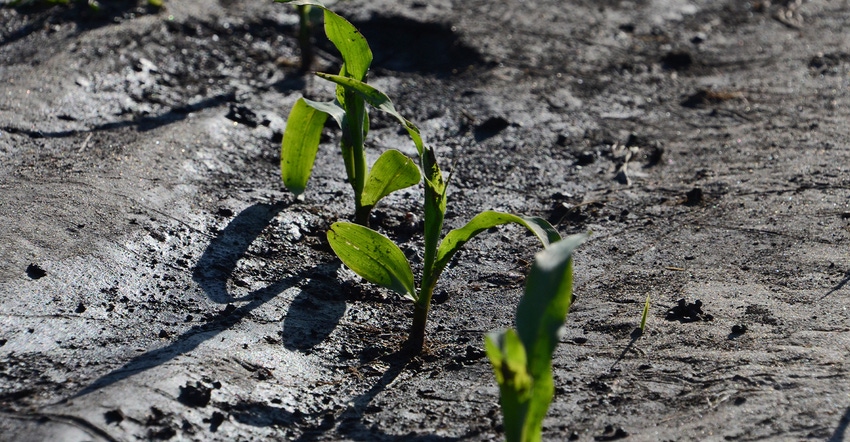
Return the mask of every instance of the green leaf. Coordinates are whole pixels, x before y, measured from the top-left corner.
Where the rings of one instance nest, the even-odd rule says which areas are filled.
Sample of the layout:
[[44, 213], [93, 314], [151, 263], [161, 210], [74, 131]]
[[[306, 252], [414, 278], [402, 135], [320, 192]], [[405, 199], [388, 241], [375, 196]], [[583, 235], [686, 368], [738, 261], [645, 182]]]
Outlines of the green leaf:
[[372, 53], [365, 38], [349, 21], [330, 10], [321, 3], [314, 0], [276, 0], [274, 2], [291, 4], [297, 6], [315, 6], [324, 10], [324, 26], [326, 35], [339, 51], [343, 59], [345, 72], [350, 76], [362, 81], [365, 77], [373, 58]]
[[303, 98], [302, 98], [307, 105], [319, 111], [326, 113], [332, 117], [341, 128], [343, 123], [343, 119], [345, 115], [345, 109], [343, 109], [337, 101], [323, 102], [319, 102]]
[[362, 81], [342, 75], [335, 75], [323, 73], [317, 73], [318, 76], [333, 82], [345, 88], [345, 89], [354, 91], [372, 106], [382, 111], [387, 113], [397, 119], [407, 131], [414, 143], [420, 156], [423, 155], [424, 146], [419, 129], [411, 122], [403, 117], [395, 108], [389, 97], [383, 92]]
[[571, 303], [572, 293], [572, 252], [587, 239], [588, 235], [579, 234], [569, 236], [537, 254], [526, 284], [524, 295], [519, 304], [517, 311], [517, 332], [525, 347], [528, 356], [529, 374], [536, 379], [551, 371], [551, 358], [560, 336]]
[[495, 377], [500, 388], [500, 402], [504, 419], [504, 430], [507, 441], [521, 441], [529, 397], [532, 390], [532, 380], [526, 370], [526, 352], [514, 329], [500, 332], [496, 332], [485, 335], [485, 351], [493, 366]]
[[419, 170], [414, 161], [399, 151], [392, 149], [383, 153], [374, 163], [365, 184], [362, 196], [361, 205], [365, 207], [372, 207], [382, 198], [397, 190], [409, 187], [419, 183], [421, 176]]
[[311, 173], [317, 152], [322, 129], [329, 114], [310, 106], [303, 98], [297, 101], [290, 112], [283, 137], [281, 148], [281, 176], [286, 188], [297, 195], [303, 193]]
[[471, 239], [482, 231], [507, 223], [514, 223], [524, 226], [536, 236], [545, 247], [560, 239], [560, 235], [546, 220], [536, 217], [521, 217], [508, 213], [492, 211], [486, 211], [479, 214], [462, 227], [449, 232], [442, 241], [437, 252], [435, 268], [432, 278], [437, 278], [456, 252]]
[[345, 70], [348, 75], [358, 80], [364, 81], [372, 60], [372, 53], [364, 36], [347, 20], [326, 8], [324, 10], [325, 32], [328, 38], [336, 47], [340, 52], [343, 59]]
[[644, 307], [642, 313], [642, 315], [640, 323], [640, 328], [641, 332], [644, 332], [645, 330], [646, 323], [649, 312], [650, 306], [650, 296], [651, 295], [647, 294]]
[[403, 252], [387, 237], [371, 229], [356, 224], [344, 222], [337, 222], [332, 225], [327, 234], [328, 240], [333, 250], [343, 263], [360, 276], [371, 282], [395, 291], [412, 300], [416, 301], [416, 295], [412, 270]]

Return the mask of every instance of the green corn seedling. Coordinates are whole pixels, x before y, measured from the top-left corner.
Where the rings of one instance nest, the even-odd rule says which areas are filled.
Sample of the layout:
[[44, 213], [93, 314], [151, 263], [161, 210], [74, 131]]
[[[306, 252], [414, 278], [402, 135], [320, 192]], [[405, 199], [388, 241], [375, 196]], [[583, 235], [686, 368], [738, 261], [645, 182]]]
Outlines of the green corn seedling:
[[447, 184], [437, 163], [435, 150], [424, 145], [417, 127], [399, 114], [386, 94], [365, 83], [349, 77], [320, 74], [319, 75], [362, 97], [366, 103], [391, 115], [401, 123], [415, 144], [424, 176], [424, 257], [419, 290], [414, 285], [414, 277], [410, 264], [401, 250], [387, 237], [371, 229], [346, 222], [333, 223], [328, 233], [329, 243], [342, 262], [359, 275], [369, 281], [396, 291], [414, 303], [414, 316], [407, 347], [415, 353], [420, 352], [424, 342], [425, 329], [433, 292], [440, 275], [456, 252], [467, 242], [479, 233], [495, 226], [510, 223], [520, 224], [529, 230], [546, 246], [560, 239], [558, 232], [543, 218], [522, 217], [502, 212], [486, 211], [477, 215], [463, 227], [453, 230], [440, 240], [447, 204], [446, 192]]
[[[389, 150], [383, 153], [369, 171], [364, 148], [364, 140], [368, 131], [369, 121], [364, 99], [357, 93], [337, 84], [335, 101], [327, 102], [316, 102], [301, 97], [294, 105], [289, 115], [281, 146], [281, 173], [284, 184], [294, 194], [299, 195], [304, 192], [315, 161], [322, 129], [329, 115], [343, 129], [340, 145], [348, 178], [354, 192], [355, 211], [354, 222], [367, 226], [370, 213], [379, 200], [394, 191], [415, 185], [420, 181], [421, 177], [415, 162], [397, 150]], [[274, 0], [283, 3], [291, 3], [299, 7], [315, 7], [323, 9], [325, 34], [341, 53], [343, 64], [338, 77], [364, 83], [372, 60], [372, 54], [367, 42], [360, 32], [348, 21], [314, 1]], [[325, 74], [318, 74], [321, 78], [336, 77]]]
[[648, 293], [647, 295], [642, 313], [642, 315], [640, 323], [640, 331], [642, 334], [645, 330], [646, 323], [649, 312], [650, 306], [650, 296]]
[[495, 377], [500, 388], [500, 395], [506, 440], [510, 442], [540, 442], [542, 435], [542, 424], [554, 394], [554, 383], [552, 371], [552, 355], [560, 339], [572, 299], [572, 253], [588, 236], [584, 234], [577, 234], [565, 238], [537, 254], [526, 284], [524, 295], [519, 304], [516, 316], [516, 328], [487, 334], [485, 338], [485, 349], [494, 369]]

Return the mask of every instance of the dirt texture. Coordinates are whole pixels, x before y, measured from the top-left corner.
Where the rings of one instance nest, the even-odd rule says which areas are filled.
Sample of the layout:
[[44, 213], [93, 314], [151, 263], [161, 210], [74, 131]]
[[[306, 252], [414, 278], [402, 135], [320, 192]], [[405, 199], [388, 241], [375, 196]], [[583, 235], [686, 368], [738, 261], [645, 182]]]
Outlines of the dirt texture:
[[[413, 307], [398, 296], [362, 281], [334, 259], [324, 235], [331, 222], [350, 217], [354, 206], [338, 149], [339, 130], [328, 126], [304, 201], [296, 201], [279, 179], [279, 145], [289, 109], [299, 96], [328, 99], [333, 88], [318, 78], [298, 74], [297, 16], [290, 6], [251, 0], [167, 0], [165, 10], [149, 9], [141, 2], [117, 0], [95, 13], [80, 5], [0, 9], [0, 441], [496, 440], [502, 437], [497, 387], [483, 349], [483, 333], [510, 326], [537, 243], [517, 227], [483, 233], [458, 254], [438, 286], [423, 355], [412, 358], [401, 353]], [[452, 176], [446, 228], [458, 227], [483, 209], [547, 217], [563, 233], [594, 232], [575, 257], [576, 299], [554, 361], [556, 395], [544, 426], [545, 440], [847, 440], [850, 421], [850, 124], [850, 7], [846, 0], [642, 0], [502, 0], [348, 0], [333, 6], [363, 31], [376, 54], [369, 80], [392, 96], [399, 110], [418, 124]], [[421, 187], [389, 196], [374, 212], [371, 224], [397, 240], [416, 266], [421, 264]], [[371, 160], [388, 147], [415, 154], [412, 144], [389, 117], [373, 112], [367, 152]], [[315, 71], [337, 72], [340, 60], [317, 26]], [[647, 294], [652, 302], [645, 334], [635, 333]]]

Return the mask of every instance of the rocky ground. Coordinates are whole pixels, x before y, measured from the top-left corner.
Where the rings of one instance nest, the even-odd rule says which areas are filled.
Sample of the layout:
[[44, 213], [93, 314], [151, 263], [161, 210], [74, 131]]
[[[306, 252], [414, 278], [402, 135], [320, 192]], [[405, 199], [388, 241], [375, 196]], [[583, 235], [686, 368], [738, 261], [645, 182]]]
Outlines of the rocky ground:
[[[297, 19], [291, 6], [248, 0], [168, 1], [163, 11], [120, 0], [95, 13], [80, 5], [0, 9], [0, 440], [64, 440], [493, 440], [502, 437], [497, 388], [483, 350], [483, 333], [510, 326], [536, 243], [518, 228], [500, 228], [477, 237], [454, 261], [437, 290], [424, 354], [411, 359], [400, 354], [413, 306], [359, 279], [335, 260], [324, 237], [328, 224], [352, 214], [351, 194], [338, 153], [338, 131], [328, 127], [305, 201], [296, 201], [279, 182], [279, 145], [289, 109], [298, 97], [329, 98], [332, 89], [319, 79], [298, 73]], [[332, 6], [364, 32], [376, 54], [370, 81], [390, 94], [401, 112], [417, 122], [452, 174], [447, 227], [458, 227], [480, 210], [495, 209], [546, 217], [564, 234], [594, 231], [575, 258], [576, 300], [554, 362], [557, 393], [544, 427], [545, 440], [849, 440], [850, 262], [850, 49], [848, 1], [571, 0], [567, 1], [346, 0]], [[420, 246], [421, 188], [390, 196], [375, 212], [371, 223], [401, 242], [414, 261]], [[414, 148], [389, 117], [373, 113], [369, 157], [391, 147], [412, 153]], [[341, 60], [317, 27], [315, 70], [335, 72]], [[652, 301], [646, 334], [634, 335], [647, 294]]]

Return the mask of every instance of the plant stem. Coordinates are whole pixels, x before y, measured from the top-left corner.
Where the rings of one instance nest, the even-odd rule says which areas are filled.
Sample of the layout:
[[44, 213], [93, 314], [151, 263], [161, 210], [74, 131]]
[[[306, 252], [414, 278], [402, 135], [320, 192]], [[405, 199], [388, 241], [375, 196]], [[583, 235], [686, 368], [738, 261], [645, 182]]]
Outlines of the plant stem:
[[428, 303], [422, 303], [418, 302], [414, 304], [414, 316], [412, 325], [409, 334], [407, 344], [408, 350], [413, 354], [419, 354], [424, 346], [425, 334], [425, 328], [430, 307], [430, 298]]
[[341, 148], [349, 180], [354, 193], [355, 209], [355, 223], [368, 227], [369, 214], [371, 207], [362, 207], [362, 193], [365, 186], [367, 171], [367, 165], [364, 144], [364, 133], [366, 117], [365, 101], [354, 92], [345, 89], [342, 93], [343, 101], [346, 112], [343, 122], [343, 136], [341, 142]]
[[368, 226], [372, 206], [363, 206], [358, 203], [356, 203], [354, 223], [364, 226]]
[[310, 13], [311, 7], [308, 5], [300, 5], [296, 6], [299, 19], [299, 29], [298, 40], [301, 56], [300, 73], [305, 73], [309, 71], [313, 63], [314, 56], [312, 42], [311, 44], [312, 24], [310, 17]]

